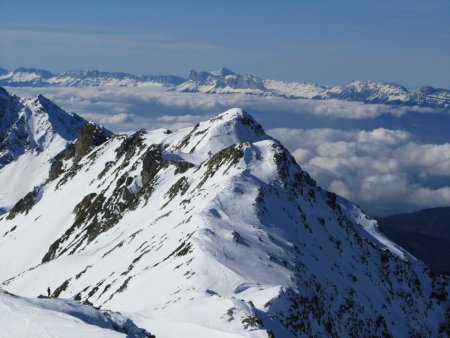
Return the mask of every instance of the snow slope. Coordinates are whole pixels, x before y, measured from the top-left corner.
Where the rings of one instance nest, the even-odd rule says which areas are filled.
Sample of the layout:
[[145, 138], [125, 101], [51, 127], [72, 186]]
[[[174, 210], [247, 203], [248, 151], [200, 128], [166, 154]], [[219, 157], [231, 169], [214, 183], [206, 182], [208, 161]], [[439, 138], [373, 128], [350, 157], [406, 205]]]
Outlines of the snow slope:
[[376, 222], [364, 215], [358, 207], [332, 193], [321, 189], [280, 143], [266, 134], [261, 126], [247, 113], [239, 109], [232, 109], [194, 127], [172, 132], [167, 130], [141, 131], [129, 136], [119, 135], [109, 138], [81, 153], [81, 140], [99, 131], [82, 129], [82, 137], [57, 157], [49, 173], [50, 180], [40, 189], [40, 198], [33, 201], [25, 213], [19, 208], [0, 217], [0, 280], [6, 290], [25, 296], [38, 296], [50, 286], [54, 296], [88, 301], [99, 307], [125, 313], [138, 325], [161, 337], [212, 337], [395, 336], [445, 336], [449, 334], [448, 280], [428, 273], [423, 264], [380, 234]]
[[58, 299], [33, 299], [21, 297], [0, 290], [0, 337], [37, 337], [41, 338], [50, 337], [81, 337], [86, 338], [90, 337], [94, 338], [103, 337], [129, 337], [142, 338], [151, 337], [148, 332], [135, 326], [132, 321], [118, 313], [110, 312], [102, 312], [88, 305], [84, 305], [75, 301]]

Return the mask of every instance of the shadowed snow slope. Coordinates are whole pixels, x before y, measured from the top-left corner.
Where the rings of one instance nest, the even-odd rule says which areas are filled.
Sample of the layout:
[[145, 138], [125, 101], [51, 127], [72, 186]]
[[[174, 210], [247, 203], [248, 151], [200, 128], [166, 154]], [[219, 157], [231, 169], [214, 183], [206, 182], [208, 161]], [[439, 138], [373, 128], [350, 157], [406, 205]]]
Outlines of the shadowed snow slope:
[[250, 115], [239, 109], [232, 109], [206, 122], [175, 132], [166, 130], [140, 131], [131, 136], [117, 135], [105, 140], [101, 144], [78, 156], [70, 147], [56, 158], [50, 174], [50, 179], [41, 189], [40, 198], [31, 203], [26, 213], [19, 210], [0, 216], [0, 278], [5, 289], [26, 296], [36, 296], [51, 287], [54, 296], [88, 301], [97, 306], [126, 313], [134, 322], [161, 337], [292, 337], [315, 336], [345, 337], [388, 336], [444, 336], [449, 334], [448, 285], [446, 279], [430, 276], [422, 264], [380, 234], [376, 222], [363, 214], [359, 208], [336, 195], [320, 188], [279, 142], [266, 135], [262, 128]]

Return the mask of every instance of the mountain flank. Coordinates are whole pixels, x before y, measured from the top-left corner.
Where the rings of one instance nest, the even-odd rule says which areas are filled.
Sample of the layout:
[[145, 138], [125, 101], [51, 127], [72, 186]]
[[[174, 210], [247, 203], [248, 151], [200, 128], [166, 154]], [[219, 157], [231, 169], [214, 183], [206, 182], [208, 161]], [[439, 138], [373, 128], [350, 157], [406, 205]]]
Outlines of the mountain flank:
[[[52, 297], [90, 303], [101, 309], [124, 313], [138, 326], [158, 336], [221, 337], [301, 337], [310, 336], [333, 337], [448, 337], [450, 333], [449, 287], [447, 278], [430, 273], [426, 266], [381, 233], [377, 221], [364, 214], [357, 206], [332, 192], [321, 188], [280, 142], [266, 134], [262, 126], [245, 110], [233, 108], [208, 120], [180, 130], [140, 130], [131, 135], [113, 135], [88, 122], [78, 129], [79, 137], [58, 149], [44, 167], [29, 167], [17, 157], [0, 169], [0, 176], [12, 177], [9, 168], [40, 172], [42, 176], [37, 191], [32, 187], [23, 194], [24, 198], [0, 217], [0, 282], [4, 290], [27, 297], [36, 297], [52, 289]], [[25, 115], [32, 120], [41, 114], [37, 108]], [[4, 179], [3, 186], [12, 190], [13, 180]], [[24, 138], [28, 139], [35, 129], [25, 129]], [[41, 132], [46, 134], [53, 129], [49, 122]]]

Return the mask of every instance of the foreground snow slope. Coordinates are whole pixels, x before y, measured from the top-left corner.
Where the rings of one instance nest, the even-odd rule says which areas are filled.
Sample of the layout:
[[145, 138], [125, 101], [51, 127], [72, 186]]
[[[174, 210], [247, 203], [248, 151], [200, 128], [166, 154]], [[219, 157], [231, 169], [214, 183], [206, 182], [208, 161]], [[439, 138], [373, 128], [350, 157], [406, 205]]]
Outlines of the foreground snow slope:
[[96, 139], [100, 131], [96, 128], [82, 128], [84, 144], [92, 145], [80, 153], [80, 140], [58, 155], [49, 174], [50, 179], [40, 190], [40, 197], [24, 210], [20, 206], [0, 218], [0, 277], [6, 290], [27, 296], [35, 296], [44, 292], [49, 285], [55, 297], [87, 300], [97, 306], [126, 313], [138, 324], [160, 337], [216, 337], [389, 336], [444, 336], [449, 334], [448, 285], [445, 279], [430, 276], [422, 264], [380, 235], [375, 220], [367, 218], [358, 207], [318, 186], [279, 142], [271, 138], [251, 116], [239, 109], [232, 109], [196, 126], [175, 132], [164, 130], [140, 131], [130, 136], [113, 136], [96, 146], [87, 141]]
[[90, 337], [94, 338], [103, 337], [130, 337], [141, 338], [150, 337], [150, 334], [144, 330], [137, 327], [132, 321], [118, 313], [110, 312], [102, 312], [88, 305], [84, 305], [75, 301], [51, 299], [33, 299], [21, 297], [0, 290], [0, 337], [37, 337], [41, 338], [50, 337], [81, 337], [86, 338]]

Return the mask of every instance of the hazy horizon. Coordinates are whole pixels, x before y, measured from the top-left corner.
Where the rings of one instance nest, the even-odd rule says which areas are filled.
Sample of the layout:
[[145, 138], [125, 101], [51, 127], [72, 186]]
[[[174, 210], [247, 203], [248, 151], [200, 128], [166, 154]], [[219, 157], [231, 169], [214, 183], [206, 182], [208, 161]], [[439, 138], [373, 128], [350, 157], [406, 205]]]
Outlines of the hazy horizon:
[[5, 0], [0, 3], [0, 65], [5, 68], [30, 67], [59, 71], [70, 69], [95, 69], [112, 72], [124, 72], [136, 74], [170, 74], [186, 76], [190, 69], [211, 70], [226, 67], [240, 73], [255, 74], [263, 78], [335, 85], [349, 82], [354, 79], [399, 83], [409, 88], [427, 85], [450, 88], [450, 22], [448, 18], [450, 2], [442, 0], [423, 1], [415, 0], [386, 1], [287, 1], [282, 4], [268, 1], [251, 2], [231, 1], [224, 3], [170, 1], [158, 2], [138, 0], [132, 2], [112, 1], [79, 1], [75, 3], [67, 1], [49, 1]]

